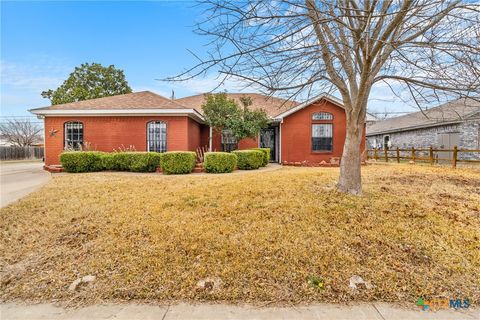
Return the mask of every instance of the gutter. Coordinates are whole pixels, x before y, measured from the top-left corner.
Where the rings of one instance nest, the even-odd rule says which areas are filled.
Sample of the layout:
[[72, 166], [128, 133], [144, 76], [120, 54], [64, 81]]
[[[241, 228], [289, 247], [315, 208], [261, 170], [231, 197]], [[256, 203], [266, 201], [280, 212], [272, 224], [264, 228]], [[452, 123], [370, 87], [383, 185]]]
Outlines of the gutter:
[[204, 117], [196, 109], [81, 109], [60, 110], [50, 109], [30, 109], [29, 112], [41, 117], [49, 116], [53, 117], [72, 116], [150, 116], [166, 115], [173, 116], [188, 116], [202, 123], [204, 122]]

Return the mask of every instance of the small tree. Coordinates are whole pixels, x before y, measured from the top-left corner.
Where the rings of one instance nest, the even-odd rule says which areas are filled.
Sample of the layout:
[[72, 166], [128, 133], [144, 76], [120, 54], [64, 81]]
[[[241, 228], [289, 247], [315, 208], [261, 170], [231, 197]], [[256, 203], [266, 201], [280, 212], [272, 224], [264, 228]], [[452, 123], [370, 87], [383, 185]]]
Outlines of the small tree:
[[131, 93], [132, 91], [127, 82], [123, 71], [116, 68], [112, 65], [105, 67], [97, 63], [84, 63], [75, 69], [59, 88], [54, 90], [50, 89], [41, 93], [42, 97], [50, 99], [52, 105], [67, 103], [96, 98], [111, 96], [119, 94]]
[[217, 94], [209, 94], [205, 96], [205, 102], [202, 106], [206, 123], [215, 131], [220, 133], [224, 130], [228, 130], [231, 135], [237, 142], [246, 138], [257, 138], [261, 130], [268, 126], [268, 117], [265, 111], [261, 109], [257, 110], [251, 110], [248, 108], [252, 105], [252, 101], [250, 97], [242, 97], [240, 100], [243, 107], [242, 109], [233, 99], [229, 99], [226, 93], [219, 93]]
[[9, 119], [4, 123], [0, 124], [0, 134], [3, 139], [12, 144], [16, 146], [30, 146], [33, 144], [38, 143], [42, 141], [42, 137], [41, 133], [42, 129], [39, 125], [29, 120]]

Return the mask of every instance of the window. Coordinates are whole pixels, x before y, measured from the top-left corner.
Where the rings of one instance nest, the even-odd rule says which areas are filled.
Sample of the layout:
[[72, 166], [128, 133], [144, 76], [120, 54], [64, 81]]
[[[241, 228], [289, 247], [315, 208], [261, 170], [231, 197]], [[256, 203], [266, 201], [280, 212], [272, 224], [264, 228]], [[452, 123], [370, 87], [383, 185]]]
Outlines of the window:
[[64, 148], [66, 149], [70, 149], [78, 150], [82, 148], [83, 144], [83, 123], [81, 122], [66, 122], [64, 125], [64, 132], [65, 136], [64, 141]]
[[147, 123], [147, 148], [149, 152], [166, 152], [166, 123], [159, 121], [152, 121]]
[[333, 120], [333, 115], [331, 113], [323, 112], [317, 112], [319, 113], [314, 113], [312, 116], [312, 120]]
[[230, 152], [237, 149], [237, 142], [235, 138], [230, 130], [222, 130], [221, 137], [221, 141], [222, 151], [226, 152]]
[[312, 124], [312, 151], [333, 151], [333, 126], [330, 122], [329, 124]]

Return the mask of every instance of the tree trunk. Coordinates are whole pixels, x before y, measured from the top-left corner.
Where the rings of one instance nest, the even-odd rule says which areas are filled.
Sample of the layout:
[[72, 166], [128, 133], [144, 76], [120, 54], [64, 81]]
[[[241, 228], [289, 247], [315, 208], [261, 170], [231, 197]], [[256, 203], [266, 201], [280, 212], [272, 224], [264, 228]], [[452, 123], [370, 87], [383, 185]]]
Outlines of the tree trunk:
[[352, 119], [347, 116], [347, 129], [345, 142], [340, 165], [340, 174], [339, 181], [337, 185], [337, 189], [342, 192], [349, 193], [355, 195], [362, 195], [361, 174], [361, 158], [360, 145], [362, 140], [363, 130], [363, 126], [359, 125], [357, 119]]

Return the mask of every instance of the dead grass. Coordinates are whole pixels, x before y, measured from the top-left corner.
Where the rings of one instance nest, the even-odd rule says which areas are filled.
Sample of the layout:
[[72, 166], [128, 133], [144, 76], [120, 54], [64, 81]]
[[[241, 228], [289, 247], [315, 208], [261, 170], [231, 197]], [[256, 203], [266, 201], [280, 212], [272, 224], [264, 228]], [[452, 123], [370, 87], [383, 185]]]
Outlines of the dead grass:
[[[323, 168], [289, 168], [258, 174], [201, 176], [126, 175], [110, 173], [81, 174], [57, 176], [45, 187], [24, 199], [1, 210], [0, 233], [1, 300], [54, 300], [84, 303], [118, 300], [209, 300], [237, 302], [280, 303], [367, 301], [415, 301], [421, 294], [436, 297], [467, 297], [476, 305], [480, 300], [480, 171], [403, 165], [375, 165], [364, 168], [364, 197], [341, 195], [333, 189], [339, 170]], [[197, 280], [215, 276], [222, 280], [222, 287], [211, 292], [196, 289]], [[355, 293], [348, 287], [351, 275], [358, 275], [376, 287]], [[77, 278], [88, 274], [97, 275], [96, 281], [72, 293], [66, 289]], [[324, 280], [325, 289], [319, 289], [307, 284], [310, 276]]]

